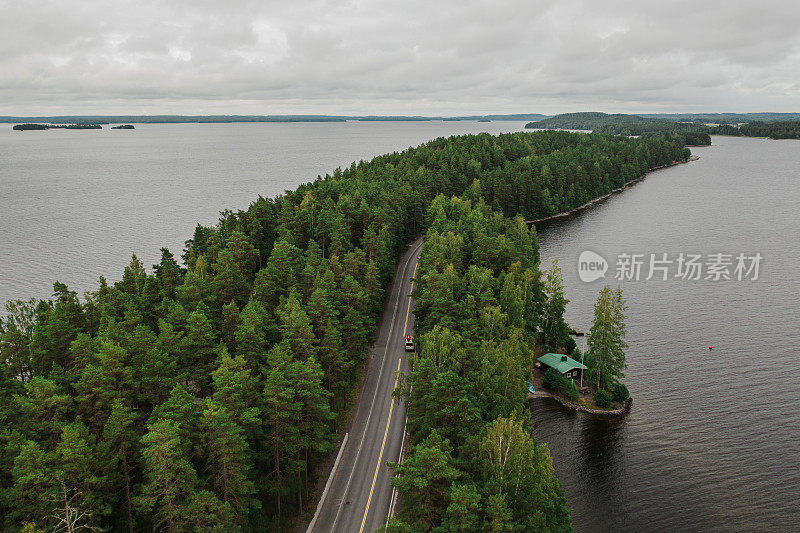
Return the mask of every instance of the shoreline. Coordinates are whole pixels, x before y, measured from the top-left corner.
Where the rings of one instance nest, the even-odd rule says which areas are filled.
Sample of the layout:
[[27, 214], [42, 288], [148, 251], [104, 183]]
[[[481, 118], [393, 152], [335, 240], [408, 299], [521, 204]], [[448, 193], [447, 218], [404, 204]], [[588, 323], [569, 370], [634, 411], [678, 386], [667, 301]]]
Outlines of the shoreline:
[[575, 412], [582, 412], [592, 416], [600, 417], [621, 418], [627, 415], [631, 411], [633, 400], [631, 396], [620, 404], [620, 408], [609, 410], [595, 409], [589, 408], [581, 404], [572, 401], [547, 391], [538, 390], [534, 393], [527, 393], [527, 400], [530, 401], [540, 398], [549, 398], [555, 401], [564, 407]]
[[619, 187], [604, 195], [598, 197], [582, 205], [567, 211], [555, 214], [550, 216], [532, 220], [525, 220], [527, 224], [536, 226], [539, 224], [544, 224], [571, 217], [607, 199], [616, 193], [618, 193], [635, 184], [645, 179], [648, 174], [655, 171], [698, 160], [699, 156], [693, 154], [685, 160], [677, 162], [673, 164], [663, 165], [649, 169], [645, 174], [638, 178], [626, 182], [623, 186]]
[[[615, 409], [602, 409], [590, 407], [578, 401], [574, 401], [559, 395], [543, 386], [543, 373], [541, 369], [533, 368], [530, 382], [534, 384], [535, 389], [534, 393], [527, 392], [526, 399], [529, 402], [535, 399], [544, 398], [550, 398], [566, 408], [576, 412], [582, 412], [592, 416], [621, 418], [627, 415], [630, 411], [632, 406], [633, 400], [630, 396]], [[579, 397], [584, 397], [585, 393], [581, 393]]]

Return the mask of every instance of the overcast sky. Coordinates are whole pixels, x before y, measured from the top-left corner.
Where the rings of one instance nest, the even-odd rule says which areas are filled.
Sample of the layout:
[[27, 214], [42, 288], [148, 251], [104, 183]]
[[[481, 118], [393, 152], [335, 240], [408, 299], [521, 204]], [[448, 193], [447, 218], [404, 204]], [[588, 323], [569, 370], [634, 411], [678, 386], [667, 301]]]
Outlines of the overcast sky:
[[617, 112], [800, 111], [800, 3], [761, 1], [542, 1], [396, 0], [388, 1], [140, 0], [134, 1], [0, 0], [0, 115], [79, 114], [294, 114], [417, 114], [552, 113], [583, 110]]

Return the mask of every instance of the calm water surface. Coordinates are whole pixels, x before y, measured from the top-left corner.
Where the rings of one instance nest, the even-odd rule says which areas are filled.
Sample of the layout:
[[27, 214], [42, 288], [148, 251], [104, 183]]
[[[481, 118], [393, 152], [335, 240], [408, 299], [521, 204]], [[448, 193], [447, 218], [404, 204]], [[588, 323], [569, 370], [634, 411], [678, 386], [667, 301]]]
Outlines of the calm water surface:
[[215, 224], [222, 209], [245, 209], [257, 196], [272, 197], [357, 160], [414, 146], [436, 137], [485, 131], [495, 133], [523, 130], [524, 122], [422, 122], [268, 123], [232, 124], [135, 124], [136, 130], [82, 130], [12, 131], [12, 125], [0, 123], [0, 310], [9, 299], [50, 297], [55, 279], [65, 283], [80, 294], [96, 288], [100, 274], [117, 281], [134, 251], [148, 268], [159, 260], [164, 245], [178, 257], [197, 223]]
[[635, 402], [630, 416], [622, 422], [607, 422], [569, 413], [545, 400], [535, 401], [533, 419], [535, 435], [548, 444], [572, 509], [574, 525], [578, 532], [609, 531], [800, 531], [800, 277], [797, 270], [800, 253], [800, 142], [714, 137], [712, 147], [691, 149], [701, 160], [652, 173], [644, 181], [575, 218], [543, 229], [540, 234], [543, 263], [557, 257], [563, 269], [569, 303], [568, 322], [587, 331], [591, 325], [594, 300], [603, 282], [583, 283], [577, 277], [578, 254], [589, 248], [613, 263], [618, 253], [718, 253], [760, 252], [764, 256], [758, 281], [619, 281], [628, 302], [627, 383]]

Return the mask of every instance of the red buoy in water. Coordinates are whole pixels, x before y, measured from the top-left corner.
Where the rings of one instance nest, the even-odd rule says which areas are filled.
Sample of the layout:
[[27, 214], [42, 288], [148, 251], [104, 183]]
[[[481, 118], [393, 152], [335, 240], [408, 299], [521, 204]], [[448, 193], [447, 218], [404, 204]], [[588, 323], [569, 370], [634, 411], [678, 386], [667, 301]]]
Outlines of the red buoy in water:
[[709, 350], [713, 350], [713, 346], [709, 346]]

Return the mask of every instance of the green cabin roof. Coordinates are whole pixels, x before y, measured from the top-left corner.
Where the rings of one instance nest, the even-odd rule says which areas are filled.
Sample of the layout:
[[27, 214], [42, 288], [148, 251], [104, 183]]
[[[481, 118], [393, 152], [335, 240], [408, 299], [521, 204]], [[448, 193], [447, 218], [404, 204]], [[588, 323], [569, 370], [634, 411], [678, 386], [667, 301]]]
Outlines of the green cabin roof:
[[563, 373], [575, 368], [586, 370], [589, 368], [574, 359], [562, 354], [548, 353], [538, 358], [538, 361], [543, 364], [556, 369], [563, 374]]

